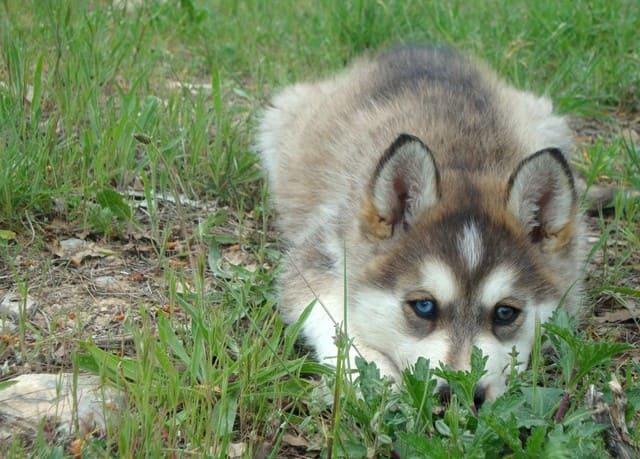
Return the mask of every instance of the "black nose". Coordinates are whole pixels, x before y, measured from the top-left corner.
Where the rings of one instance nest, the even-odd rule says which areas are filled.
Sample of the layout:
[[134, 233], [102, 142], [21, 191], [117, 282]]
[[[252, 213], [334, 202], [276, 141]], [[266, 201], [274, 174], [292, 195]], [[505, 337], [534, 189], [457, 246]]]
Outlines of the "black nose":
[[474, 404], [476, 408], [480, 408], [483, 403], [484, 403], [486, 395], [486, 388], [483, 386], [478, 386], [475, 388], [474, 397]]
[[[475, 408], [480, 408], [483, 403], [484, 403], [486, 395], [486, 388], [483, 386], [476, 386], [474, 394], [474, 402]], [[438, 393], [440, 401], [444, 406], [450, 403], [451, 397], [451, 389], [449, 385], [443, 385], [438, 389]]]
[[438, 389], [438, 393], [440, 400], [440, 401], [443, 405], [447, 405], [450, 403], [451, 399], [451, 389], [449, 385], [443, 385]]

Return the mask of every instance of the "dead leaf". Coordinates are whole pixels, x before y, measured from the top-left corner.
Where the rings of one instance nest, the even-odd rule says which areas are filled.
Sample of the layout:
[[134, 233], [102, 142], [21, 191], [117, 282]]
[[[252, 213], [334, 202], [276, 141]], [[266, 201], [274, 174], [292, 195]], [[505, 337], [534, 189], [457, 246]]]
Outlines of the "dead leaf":
[[609, 385], [612, 399], [611, 403], [605, 402], [602, 392], [597, 391], [594, 385], [589, 386], [585, 399], [585, 403], [590, 410], [593, 419], [596, 423], [606, 426], [605, 437], [606, 446], [612, 457], [629, 458], [637, 457], [640, 452], [640, 445], [636, 443], [634, 439], [630, 434], [626, 419], [627, 405], [628, 401], [625, 393], [619, 382], [613, 373]]
[[80, 266], [85, 259], [90, 258], [103, 258], [109, 256], [113, 256], [117, 253], [109, 249], [97, 247], [95, 245], [87, 250], [83, 250], [70, 257], [69, 260], [75, 267]]
[[173, 268], [178, 269], [184, 268], [188, 266], [189, 265], [189, 261], [188, 260], [184, 260], [172, 258], [170, 260], [169, 258], [169, 263]]
[[640, 320], [639, 314], [633, 314], [631, 310], [624, 308], [622, 309], [618, 309], [611, 311], [607, 311], [600, 315], [595, 317], [595, 320], [600, 323], [619, 323], [630, 322], [636, 320]]
[[[249, 258], [250, 256], [249, 254], [241, 249], [239, 244], [235, 244], [228, 247], [223, 250], [223, 256], [225, 260], [230, 264], [236, 266], [246, 266], [250, 264]], [[253, 269], [255, 271], [255, 265]]]
[[31, 104], [33, 102], [34, 92], [34, 87], [31, 85], [26, 85], [26, 90], [24, 96], [25, 101], [29, 104]]
[[180, 242], [178, 241], [169, 241], [166, 246], [166, 250], [169, 251], [174, 251], [179, 250], [180, 246]]
[[144, 183], [141, 177], [140, 176], [136, 176], [133, 180], [132, 186], [133, 190], [139, 192], [143, 192], [144, 190]]
[[82, 456], [82, 449], [84, 444], [84, 440], [82, 438], [78, 438], [74, 440], [69, 444], [69, 453], [76, 459], [81, 458]]
[[114, 316], [114, 320], [120, 322], [124, 321], [126, 317], [126, 316], [123, 312], [119, 312]]
[[29, 295], [24, 296], [15, 292], [10, 292], [5, 295], [0, 302], [0, 317], [7, 317], [17, 319], [24, 313], [27, 317], [31, 317], [37, 308], [37, 304], [34, 298]]
[[[12, 334], [6, 333], [5, 335], [3, 331], [3, 334], [0, 334], [0, 343], [7, 346], [11, 346], [17, 344], [19, 341], [19, 335], [17, 334]], [[9, 362], [4, 362], [7, 363]]]
[[282, 438], [282, 442], [287, 445], [295, 447], [299, 447], [308, 448], [310, 444], [308, 440], [301, 436], [297, 436], [289, 433], [285, 433]]
[[141, 282], [145, 280], [145, 276], [144, 273], [140, 272], [132, 272], [126, 279], [132, 282]]
[[167, 81], [167, 89], [187, 89], [191, 94], [196, 95], [200, 91], [210, 91], [212, 87], [210, 83], [206, 83], [194, 82], [195, 83], [178, 81], [172, 80]]
[[236, 442], [238, 443], [233, 443], [229, 444], [227, 452], [227, 456], [232, 459], [235, 458], [242, 457], [246, 450], [246, 444], [243, 442]]
[[129, 285], [122, 280], [110, 275], [105, 276], [100, 276], [93, 279], [93, 283], [96, 288], [104, 291], [111, 292], [125, 292], [129, 290]]
[[[219, 210], [218, 206], [216, 201], [201, 201], [191, 199], [184, 195], [178, 195], [177, 197], [170, 193], [152, 193], [152, 197], [155, 202], [165, 205], [171, 204], [174, 205], [179, 204], [183, 206], [187, 206], [204, 211], [211, 212]], [[149, 205], [146, 199], [146, 195], [140, 190], [134, 189], [124, 192], [124, 194], [136, 200], [136, 203], [139, 208], [147, 209]]]
[[184, 281], [179, 281], [181, 282], [176, 283], [175, 290], [177, 294], [186, 294], [194, 292], [192, 287], [188, 282]]
[[64, 361], [64, 359], [68, 357], [68, 351], [66, 347], [67, 346], [62, 345], [58, 347], [58, 349], [54, 352], [53, 356], [54, 355], [58, 361]]
[[88, 242], [82, 239], [78, 238], [70, 238], [68, 239], [61, 240], [57, 243], [61, 251], [61, 257], [67, 256], [73, 253], [77, 252], [81, 250], [89, 244]]
[[69, 260], [75, 267], [80, 266], [85, 259], [90, 258], [101, 258], [118, 255], [113, 250], [99, 246], [93, 242], [89, 242], [79, 238], [71, 238], [59, 241], [55, 240], [48, 245], [49, 250], [58, 257], [64, 260]]

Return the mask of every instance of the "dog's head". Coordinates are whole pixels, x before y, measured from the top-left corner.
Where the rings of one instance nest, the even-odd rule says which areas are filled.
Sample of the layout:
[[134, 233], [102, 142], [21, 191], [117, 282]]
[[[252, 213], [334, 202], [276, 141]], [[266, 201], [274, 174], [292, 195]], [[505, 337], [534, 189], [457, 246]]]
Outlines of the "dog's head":
[[536, 321], [545, 321], [559, 304], [577, 274], [578, 259], [577, 226], [579, 222], [573, 176], [563, 154], [555, 149], [546, 149], [532, 154], [502, 176], [494, 170], [439, 168], [434, 156], [418, 138], [402, 134], [382, 156], [366, 191], [359, 225], [363, 245], [368, 244], [370, 256], [352, 287], [351, 321], [363, 343], [385, 354], [399, 371], [425, 356], [434, 367], [441, 362], [455, 369], [469, 369], [473, 346], [477, 346], [488, 356], [487, 373], [480, 381], [480, 398], [492, 399], [503, 393], [514, 350], [521, 365], [526, 365], [532, 348]]

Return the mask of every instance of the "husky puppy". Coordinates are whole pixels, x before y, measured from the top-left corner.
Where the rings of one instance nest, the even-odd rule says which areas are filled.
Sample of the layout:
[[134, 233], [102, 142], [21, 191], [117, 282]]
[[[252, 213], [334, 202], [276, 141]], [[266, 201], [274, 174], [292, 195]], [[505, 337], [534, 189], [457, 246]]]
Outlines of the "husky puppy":
[[260, 121], [257, 142], [279, 218], [279, 228], [289, 246], [280, 284], [280, 310], [286, 321], [295, 321], [313, 300], [317, 300], [301, 331], [320, 361], [336, 364], [336, 324], [343, 323], [353, 344], [349, 354], [352, 368], [356, 354], [376, 363], [382, 372], [398, 380], [402, 370], [421, 357], [459, 369], [469, 369], [472, 346], [478, 346], [489, 359], [476, 393], [477, 404], [502, 394], [515, 348], [520, 366], [528, 364], [537, 320], [544, 322], [560, 304], [575, 312], [579, 304], [582, 263], [582, 220], [578, 209], [573, 175], [567, 160], [572, 150], [571, 134], [564, 119], [554, 114], [550, 100], [514, 89], [479, 62], [446, 48], [400, 48], [359, 60], [337, 76], [322, 81], [291, 85], [275, 96]]

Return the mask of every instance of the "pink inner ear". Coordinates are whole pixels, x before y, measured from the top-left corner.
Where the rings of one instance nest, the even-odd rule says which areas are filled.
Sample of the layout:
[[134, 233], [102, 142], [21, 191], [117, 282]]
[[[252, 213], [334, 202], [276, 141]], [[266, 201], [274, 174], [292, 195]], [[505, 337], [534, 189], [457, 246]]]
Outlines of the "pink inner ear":
[[553, 194], [551, 190], [546, 190], [541, 196], [538, 201], [538, 208], [541, 210], [547, 207], [551, 201], [552, 200], [552, 196]]
[[530, 232], [532, 243], [538, 243], [546, 236], [545, 227], [545, 210], [552, 204], [553, 192], [551, 189], [547, 189], [538, 199], [536, 204], [537, 208], [535, 214], [532, 228]]
[[544, 236], [544, 231], [542, 225], [536, 223], [532, 228], [530, 232], [530, 238], [531, 242], [535, 244], [540, 242], [543, 240]]
[[392, 217], [394, 225], [404, 219], [405, 213], [407, 210], [408, 190], [406, 184], [401, 177], [397, 177], [394, 179], [393, 186], [394, 192], [398, 200], [398, 202], [396, 206]]

